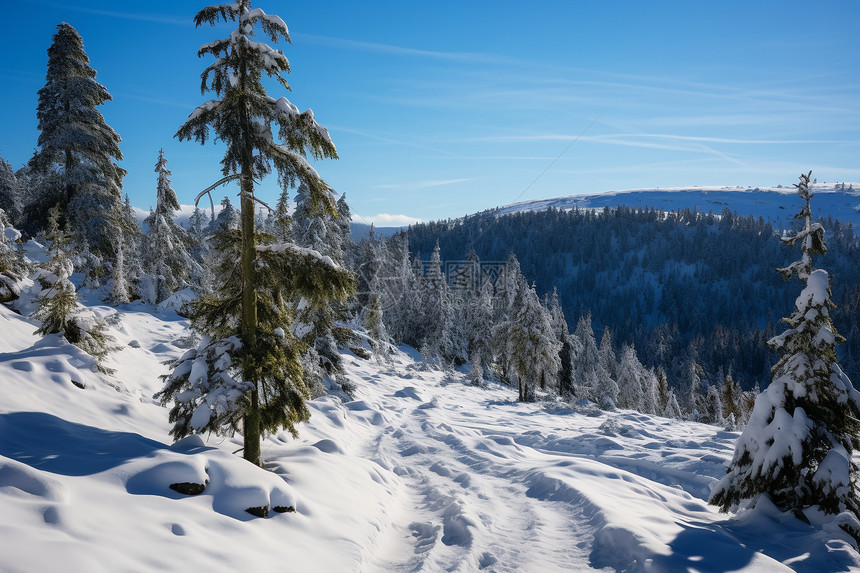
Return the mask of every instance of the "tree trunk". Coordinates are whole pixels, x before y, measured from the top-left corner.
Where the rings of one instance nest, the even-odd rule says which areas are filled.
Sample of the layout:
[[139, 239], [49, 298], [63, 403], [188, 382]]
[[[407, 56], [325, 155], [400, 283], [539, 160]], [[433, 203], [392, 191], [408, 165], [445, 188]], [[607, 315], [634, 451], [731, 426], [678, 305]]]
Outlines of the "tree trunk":
[[[250, 160], [246, 168], [242, 170], [241, 185], [241, 232], [242, 236], [241, 257], [242, 279], [242, 319], [241, 330], [248, 353], [255, 355], [257, 322], [255, 266], [256, 253], [255, 246], [255, 232], [253, 187]], [[250, 397], [250, 404], [243, 421], [244, 431], [244, 458], [258, 466], [261, 464], [260, 453], [261, 427], [258, 384], [256, 368], [252, 367], [246, 378], [252, 380], [255, 385]]]

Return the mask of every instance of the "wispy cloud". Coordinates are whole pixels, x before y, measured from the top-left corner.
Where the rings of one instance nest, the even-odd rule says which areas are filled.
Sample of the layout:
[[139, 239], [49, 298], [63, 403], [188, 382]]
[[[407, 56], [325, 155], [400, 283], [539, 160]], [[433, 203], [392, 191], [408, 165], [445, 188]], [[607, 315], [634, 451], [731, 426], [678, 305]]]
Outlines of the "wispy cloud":
[[120, 97], [126, 99], [130, 99], [170, 107], [182, 108], [191, 111], [200, 103], [183, 102], [163, 98], [153, 97], [143, 95], [124, 92], [114, 92], [114, 98]]
[[[845, 140], [759, 139], [729, 138], [699, 136], [690, 136], [671, 134], [645, 133], [617, 133], [604, 135], [584, 136], [580, 138], [587, 141], [636, 146], [652, 146], [660, 148], [679, 149], [664, 144], [636, 141], [642, 139], [664, 139], [688, 142], [713, 143], [756, 145], [830, 144], [853, 143], [853, 141]], [[512, 143], [546, 141], [570, 141], [576, 139], [577, 135], [567, 134], [533, 134], [529, 135], [506, 135], [481, 137], [473, 140], [480, 141], [503, 143]]]
[[449, 156], [456, 155], [452, 151], [426, 145], [419, 143], [407, 141], [404, 139], [362, 130], [336, 125], [330, 125], [329, 132], [336, 134], [339, 132], [347, 133], [382, 142], [396, 145], [417, 148]]
[[477, 178], [471, 177], [469, 178], [464, 178], [441, 180], [418, 181], [396, 184], [383, 184], [375, 185], [376, 188], [381, 189], [414, 190], [416, 190], [439, 187], [460, 183], [472, 181]]
[[418, 57], [441, 60], [450, 60], [479, 63], [502, 62], [502, 58], [486, 54], [467, 52], [448, 52], [418, 49], [395, 45], [370, 42], [310, 34], [293, 34], [294, 39], [313, 44], [359, 51], [372, 52], [400, 56]]
[[156, 14], [147, 14], [134, 12], [101, 10], [80, 6], [62, 5], [62, 9], [83, 13], [136, 21], [149, 22], [164, 24], [193, 27], [193, 18], [179, 18]]

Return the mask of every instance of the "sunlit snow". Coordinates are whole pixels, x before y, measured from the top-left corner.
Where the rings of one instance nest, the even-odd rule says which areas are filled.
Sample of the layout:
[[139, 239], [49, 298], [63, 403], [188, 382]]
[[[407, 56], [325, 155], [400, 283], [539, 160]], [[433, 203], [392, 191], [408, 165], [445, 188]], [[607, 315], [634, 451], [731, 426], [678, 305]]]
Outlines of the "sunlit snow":
[[[331, 395], [311, 401], [312, 416], [295, 440], [286, 432], [264, 440], [265, 471], [240, 459], [241, 438], [192, 437], [171, 445], [167, 409], [152, 402], [167, 360], [181, 356], [190, 345], [185, 319], [136, 303], [117, 308], [91, 306], [96, 316], [107, 319], [122, 349], [106, 360], [115, 375], [98, 374], [88, 356], [58, 336], [34, 337], [35, 324], [0, 305], [0, 571], [338, 571], [518, 571], [537, 572], [599, 570], [644, 571], [848, 571], [860, 567], [860, 561], [847, 536], [833, 526], [816, 529], [778, 511], [765, 500], [754, 510], [730, 517], [705, 504], [710, 485], [722, 476], [738, 435], [716, 427], [623, 411], [606, 412], [554, 402], [517, 403], [515, 389], [493, 384], [482, 389], [468, 385], [464, 374], [425, 369], [416, 353], [406, 348], [387, 359], [362, 360], [349, 353], [344, 356], [347, 374], [358, 390], [350, 402]], [[182, 495], [168, 486], [179, 483], [205, 484], [200, 495]], [[255, 517], [245, 509], [269, 507], [268, 517]], [[836, 460], [819, 471], [842, 471]]]

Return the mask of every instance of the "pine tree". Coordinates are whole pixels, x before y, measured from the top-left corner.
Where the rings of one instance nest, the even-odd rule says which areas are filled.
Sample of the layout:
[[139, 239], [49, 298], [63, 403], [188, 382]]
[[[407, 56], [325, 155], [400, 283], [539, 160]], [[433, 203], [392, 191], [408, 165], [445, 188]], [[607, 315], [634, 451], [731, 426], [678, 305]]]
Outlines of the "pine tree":
[[291, 242], [294, 240], [293, 227], [293, 221], [289, 211], [289, 200], [288, 189], [285, 185], [280, 194], [274, 210], [271, 214], [272, 221], [270, 231], [277, 242]]
[[21, 216], [22, 202], [20, 186], [12, 165], [1, 157], [0, 160], [0, 207], [5, 213], [8, 220], [7, 223], [18, 224]]
[[454, 361], [459, 360], [461, 364], [467, 357], [462, 356], [460, 347], [455, 343], [453, 327], [454, 320], [450, 289], [448, 283], [446, 274], [442, 267], [441, 250], [437, 241], [422, 281], [422, 298], [424, 302], [422, 310], [422, 322], [424, 326], [422, 334], [421, 349], [423, 355], [434, 361]]
[[25, 277], [29, 269], [28, 265], [20, 251], [14, 247], [14, 242], [22, 235], [11, 224], [8, 220], [4, 210], [0, 208], [0, 303], [9, 302], [18, 298], [22, 286], [21, 282]]
[[122, 235], [120, 235], [116, 251], [116, 259], [113, 266], [112, 273], [113, 280], [110, 294], [107, 301], [115, 305], [125, 304], [130, 302], [129, 289], [126, 279]]
[[[130, 297], [133, 300], [140, 297], [140, 282], [143, 272], [141, 257], [144, 235], [135, 211], [130, 202], [128, 194], [126, 194], [118, 223], [119, 228], [117, 240], [117, 249], [122, 249], [123, 255], [123, 261], [122, 265], [124, 281]], [[111, 274], [116, 277], [116, 269]]]
[[597, 388], [599, 384], [598, 370], [599, 366], [599, 354], [591, 323], [591, 312], [579, 317], [573, 336], [576, 340], [576, 351], [573, 356], [573, 379], [577, 395], [584, 398], [597, 402]]
[[[506, 383], [510, 383], [516, 374], [516, 368], [512, 362], [513, 357], [510, 351], [511, 343], [510, 339], [511, 331], [501, 325], [512, 324], [514, 316], [519, 309], [517, 305], [522, 303], [522, 291], [529, 288], [521, 272], [519, 262], [515, 254], [511, 252], [496, 282], [495, 287], [492, 339], [493, 354], [501, 368], [501, 376]], [[519, 296], [520, 303], [517, 302]]]
[[795, 234], [782, 239], [788, 246], [800, 241], [802, 258], [779, 271], [786, 279], [796, 274], [804, 285], [792, 315], [784, 320], [790, 328], [769, 341], [770, 346], [781, 353], [780, 361], [772, 368], [773, 381], [756, 400], [752, 415], [737, 444], [728, 472], [712, 491], [709, 502], [726, 511], [746, 500], [753, 505], [763, 495], [767, 495], [781, 510], [792, 511], [804, 521], [803, 509], [814, 507], [831, 514], [847, 510], [860, 517], [860, 502], [857, 491], [858, 466], [852, 461], [852, 453], [860, 444], [860, 397], [838, 365], [835, 348], [843, 340], [832, 325], [830, 314], [835, 305], [831, 302], [830, 279], [826, 271], [813, 268], [813, 255], [826, 253], [822, 224], [812, 222], [810, 206], [811, 192], [809, 186], [810, 172], [795, 185], [805, 204], [796, 218], [803, 220], [804, 227]]
[[664, 417], [674, 419], [681, 419], [682, 415], [681, 410], [675, 395], [674, 389], [670, 389], [668, 395], [666, 404], [661, 415]]
[[560, 366], [559, 353], [561, 346], [554, 334], [550, 314], [541, 304], [533, 287], [526, 286], [518, 291], [512, 306], [510, 320], [496, 325], [495, 330], [506, 332], [504, 352], [511, 367], [516, 374], [518, 385], [518, 400], [523, 401], [534, 401], [537, 386], [547, 387], [550, 383], [554, 386]]
[[234, 229], [239, 229], [240, 225], [241, 217], [239, 212], [232, 204], [229, 197], [225, 196], [220, 203], [221, 209], [216, 217], [212, 219], [206, 230], [206, 234], [213, 235], [219, 232]]
[[121, 193], [122, 179], [126, 172], [114, 162], [122, 159], [119, 135], [107, 125], [102, 115], [96, 108], [112, 98], [104, 86], [95, 81], [96, 72], [90, 66], [81, 37], [73, 27], [61, 22], [48, 50], [48, 68], [45, 85], [39, 92], [37, 115], [40, 134], [38, 140], [39, 149], [31, 160], [31, 169], [40, 175], [41, 181], [34, 200], [26, 206], [25, 217], [31, 235], [46, 230], [48, 209], [58, 204], [63, 225], [77, 238], [88, 243], [94, 255], [103, 261], [112, 258], [117, 228], [115, 220], [122, 203]]
[[[338, 220], [340, 213], [322, 209], [320, 204], [315, 204], [307, 184], [301, 183], [296, 192], [296, 207], [291, 220], [293, 230], [287, 231], [282, 228], [289, 217], [285, 212], [286, 192], [282, 193], [283, 201], [279, 200], [273, 223], [277, 231], [285, 237], [292, 237], [298, 246], [314, 250], [339, 265], [344, 265], [344, 243], [343, 228]], [[338, 345], [348, 345], [352, 339], [346, 335], [347, 330], [336, 328], [336, 323], [348, 319], [346, 306], [332, 301], [323, 306], [308, 305], [302, 300], [296, 300], [297, 322], [302, 324], [302, 340], [314, 353], [305, 360], [316, 360], [315, 371], [343, 379], [343, 367]], [[364, 308], [369, 322], [365, 322], [367, 328], [387, 342], [382, 319], [382, 309], [379, 301], [366, 300]], [[380, 245], [363, 244], [361, 249], [370, 249], [366, 256], [373, 258]], [[376, 286], [362, 285], [370, 292], [376, 292]], [[379, 268], [375, 262], [371, 262], [369, 268]], [[344, 201], [339, 207], [348, 211]]]
[[110, 352], [115, 350], [113, 337], [106, 333], [107, 325], [79, 303], [75, 287], [69, 279], [73, 271], [73, 264], [67, 253], [68, 240], [59, 225], [60, 211], [56, 206], [50, 213], [48, 238], [51, 242], [50, 252], [51, 258], [39, 267], [36, 278], [42, 287], [42, 292], [38, 299], [39, 306], [31, 316], [43, 323], [36, 333], [43, 335], [61, 333], [70, 342], [94, 357], [100, 372], [112, 372], [101, 364], [101, 360]]
[[154, 171], [158, 173], [156, 207], [145, 220], [147, 231], [144, 239], [143, 262], [143, 270], [152, 278], [155, 287], [152, 300], [146, 302], [158, 304], [176, 292], [188, 286], [200, 286], [203, 274], [203, 270], [189, 252], [192, 247], [192, 240], [184, 229], [173, 221], [173, 215], [180, 207], [169, 178], [171, 174], [166, 166], [167, 162], [161, 149]]
[[656, 370], [658, 403], [660, 410], [664, 412], [669, 400], [669, 392], [670, 390], [665, 372], [659, 365]]
[[[267, 95], [261, 81], [263, 73], [290, 89], [282, 74], [289, 71], [289, 63], [282, 51], [252, 39], [256, 25], [275, 43], [282, 37], [289, 41], [287, 27], [279, 17], [251, 8], [250, 0], [240, 0], [233, 4], [207, 6], [195, 16], [196, 25], [235, 22], [236, 28], [228, 37], [203, 45], [197, 55], [213, 55], [217, 60], [202, 72], [201, 91], [213, 90], [221, 99], [199, 105], [176, 134], [180, 140], [193, 139], [204, 143], [210, 136], [210, 127], [225, 146], [222, 168], [223, 175], [237, 174], [240, 184], [240, 231], [221, 233], [214, 250], [228, 255], [222, 262], [228, 267], [220, 275], [222, 285], [213, 297], [204, 298], [195, 310], [194, 325], [204, 336], [199, 346], [182, 357], [158, 396], [163, 402], [174, 401], [170, 417], [175, 424], [172, 433], [178, 439], [192, 432], [233, 432], [242, 421], [245, 458], [259, 466], [262, 433], [284, 427], [295, 432], [296, 423], [309, 415], [304, 401], [307, 393], [300, 361], [301, 345], [291, 336], [288, 302], [302, 295], [315, 305], [346, 297], [354, 288], [352, 276], [329, 258], [289, 243], [259, 246], [255, 225], [254, 181], [269, 173], [273, 163], [282, 185], [306, 184], [309, 190], [309, 200], [315, 209], [331, 213], [336, 209], [330, 190], [304, 156], [337, 158], [336, 150], [326, 130], [315, 121], [310, 110], [302, 113], [284, 97], [276, 100]], [[279, 143], [273, 132], [273, 123], [278, 129]]]
[[613, 409], [618, 406], [620, 388], [616, 382], [618, 366], [609, 328], [605, 326], [598, 350], [599, 367], [598, 372], [597, 403], [604, 409]]
[[639, 411], [643, 411], [645, 390], [644, 385], [644, 368], [638, 359], [633, 345], [625, 344], [622, 348], [618, 366], [617, 384], [619, 388], [618, 407]]
[[723, 407], [722, 415], [727, 421], [730, 417], [737, 423], [741, 417], [740, 405], [742, 394], [739, 386], [730, 373], [727, 373], [724, 378], [721, 395], [721, 400]]
[[465, 305], [464, 328], [467, 344], [467, 352], [473, 367], [478, 369], [477, 373], [483, 378], [484, 360], [492, 356], [491, 345], [491, 340], [493, 304], [493, 285], [488, 276], [482, 272], [480, 260], [473, 250], [466, 256], [467, 272], [473, 284], [467, 290]]

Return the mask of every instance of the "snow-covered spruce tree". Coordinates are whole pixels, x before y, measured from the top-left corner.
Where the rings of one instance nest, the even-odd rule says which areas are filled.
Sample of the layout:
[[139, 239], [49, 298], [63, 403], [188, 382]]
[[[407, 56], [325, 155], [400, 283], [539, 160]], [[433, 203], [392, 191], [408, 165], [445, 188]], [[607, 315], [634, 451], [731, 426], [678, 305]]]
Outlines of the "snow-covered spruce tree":
[[263, 73], [290, 89], [282, 74], [289, 71], [289, 63], [282, 51], [253, 40], [257, 25], [273, 41], [289, 37], [287, 27], [279, 17], [252, 8], [249, 0], [205, 7], [195, 17], [196, 25], [235, 22], [236, 28], [228, 37], [203, 45], [197, 55], [217, 58], [202, 74], [201, 91], [211, 90], [222, 99], [211, 100], [197, 107], [176, 135], [180, 140], [193, 139], [205, 144], [212, 128], [226, 147], [222, 163], [223, 175], [239, 175], [241, 224], [238, 232], [222, 232], [216, 250], [226, 254], [217, 292], [198, 303], [192, 323], [203, 336], [200, 345], [180, 358], [158, 397], [165, 403], [173, 401], [170, 417], [175, 438], [202, 432], [230, 433], [242, 426], [245, 458], [259, 466], [262, 432], [285, 428], [295, 431], [295, 423], [309, 416], [303, 400], [308, 397], [299, 360], [300, 344], [291, 335], [288, 302], [300, 295], [317, 305], [346, 297], [354, 288], [352, 275], [320, 253], [288, 243], [259, 246], [255, 225], [254, 181], [268, 174], [273, 163], [282, 185], [307, 184], [311, 203], [320, 210], [333, 213], [336, 207], [329, 188], [304, 157], [309, 153], [315, 158], [338, 157], [327, 131], [314, 120], [311, 110], [302, 113], [285, 98], [269, 98], [262, 84]]
[[[343, 367], [338, 345], [348, 345], [352, 340], [346, 329], [336, 328], [336, 323], [346, 321], [348, 317], [346, 306], [332, 302], [321, 306], [308, 304], [303, 298], [295, 301], [297, 310], [296, 319], [302, 326], [301, 339], [312, 352], [307, 358], [318, 362], [315, 368], [337, 379], [343, 379]], [[344, 228], [339, 221], [340, 214], [336, 206], [335, 211], [327, 210], [314, 201], [307, 184], [301, 183], [296, 192], [296, 206], [292, 219], [292, 236], [298, 246], [315, 250], [322, 255], [328, 257], [339, 266], [344, 266], [344, 242], [349, 239], [343, 234]], [[372, 329], [377, 335], [381, 335], [382, 321], [381, 308], [377, 303], [378, 319]], [[274, 219], [275, 227], [283, 227], [280, 217]], [[370, 312], [374, 304], [369, 304], [364, 307]], [[281, 200], [275, 210], [281, 211]]]
[[492, 358], [491, 341], [492, 320], [493, 312], [493, 285], [488, 275], [482, 271], [481, 263], [476, 253], [472, 250], [467, 254], [466, 261], [467, 272], [473, 284], [469, 290], [464, 311], [464, 328], [466, 339], [468, 357], [472, 364], [472, 368], [475, 373], [474, 380], [482, 379], [485, 362]]
[[389, 239], [388, 244], [390, 276], [385, 286], [385, 311], [383, 317], [386, 322], [387, 329], [396, 343], [407, 343], [412, 338], [416, 321], [416, 311], [418, 300], [418, 282], [419, 278], [413, 271], [408, 244], [408, 231], [400, 231]]
[[40, 90], [37, 111], [39, 134], [37, 150], [30, 162], [31, 169], [39, 174], [41, 181], [32, 200], [25, 208], [26, 230], [33, 234], [47, 230], [49, 209], [59, 204], [62, 225], [79, 240], [87, 242], [95, 255], [101, 260], [112, 259], [114, 252], [117, 213], [122, 204], [121, 189], [125, 171], [114, 162], [123, 158], [119, 147], [120, 137], [107, 123], [96, 108], [112, 98], [104, 86], [95, 81], [96, 72], [90, 66], [81, 37], [71, 25], [61, 22], [48, 51], [48, 67], [45, 86]]
[[509, 364], [517, 376], [518, 388], [518, 400], [523, 401], [534, 401], [537, 387], [554, 389], [560, 367], [559, 352], [562, 346], [554, 334], [549, 313], [542, 305], [533, 287], [527, 286], [518, 291], [512, 306], [510, 319], [495, 326], [494, 331], [505, 331], [505, 346], [502, 350], [508, 358]]
[[[118, 243], [117, 248], [121, 246], [123, 253], [123, 275], [131, 300], [139, 298], [139, 287], [140, 279], [143, 274], [141, 259], [141, 254], [144, 235], [134, 209], [131, 205], [128, 194], [126, 194], [118, 223], [119, 229]], [[116, 275], [115, 269], [111, 274]]]
[[437, 242], [428, 264], [421, 285], [421, 298], [423, 303], [422, 314], [422, 320], [424, 327], [421, 348], [422, 355], [433, 361], [449, 361], [461, 364], [467, 359], [464, 349], [454, 340], [454, 309], [451, 303], [451, 294], [446, 274], [442, 267], [441, 250]]
[[294, 240], [293, 229], [293, 223], [291, 215], [289, 213], [289, 201], [288, 188], [285, 186], [281, 191], [277, 202], [274, 211], [270, 214], [271, 220], [269, 232], [274, 236], [276, 241], [281, 242], [291, 242]]
[[724, 376], [721, 392], [721, 399], [723, 410], [722, 415], [727, 421], [732, 420], [732, 426], [736, 427], [741, 417], [741, 408], [742, 392], [739, 385], [732, 377], [731, 372]]
[[220, 202], [221, 208], [217, 215], [210, 222], [205, 231], [206, 235], [213, 235], [219, 232], [234, 229], [239, 229], [241, 224], [241, 217], [240, 213], [232, 204], [229, 197], [225, 196]]
[[21, 282], [28, 273], [28, 265], [22, 254], [13, 244], [22, 236], [19, 231], [13, 227], [8, 219], [4, 210], [0, 207], [0, 303], [7, 302], [17, 299], [21, 289]]
[[11, 164], [2, 158], [0, 158], [0, 207], [6, 214], [9, 223], [13, 225], [19, 224], [22, 203], [20, 186], [13, 168]]
[[173, 215], [180, 207], [169, 178], [171, 174], [166, 166], [167, 162], [161, 149], [154, 171], [158, 174], [156, 207], [145, 220], [147, 229], [143, 244], [143, 271], [150, 276], [154, 284], [154, 299], [145, 301], [154, 304], [160, 303], [176, 292], [188, 286], [200, 286], [203, 274], [203, 270], [189, 252], [192, 246], [192, 241], [187, 232], [173, 220]]
[[[271, 243], [271, 236], [258, 234], [255, 286], [256, 304], [256, 337], [254, 347], [250, 348], [242, 332], [243, 306], [241, 275], [241, 249], [243, 242], [240, 230], [229, 229], [216, 233], [211, 239], [213, 252], [222, 254], [213, 270], [215, 291], [193, 304], [192, 328], [202, 335], [202, 341], [176, 361], [163, 390], [154, 397], [165, 403], [173, 401], [169, 419], [175, 424], [171, 432], [177, 440], [193, 433], [212, 432], [221, 435], [243, 430], [246, 451], [256, 443], [249, 443], [249, 415], [258, 415], [257, 446], [262, 432], [285, 428], [295, 435], [297, 424], [308, 419], [309, 413], [304, 401], [310, 397], [308, 374], [303, 371], [301, 357], [305, 347], [291, 332], [292, 312], [289, 303], [297, 292], [303, 294], [312, 305], [336, 297], [345, 297], [351, 284], [344, 270], [316, 252], [287, 243]], [[255, 390], [257, 394], [257, 406], [252, 401]]]
[[605, 326], [598, 350], [598, 383], [596, 393], [596, 399], [601, 408], [606, 409], [613, 409], [618, 405], [620, 389], [616, 380], [618, 368], [618, 364], [611, 337], [611, 333], [608, 326]]
[[125, 261], [122, 236], [121, 233], [116, 248], [116, 255], [111, 274], [112, 282], [111, 290], [108, 296], [108, 302], [115, 305], [126, 304], [130, 302], [129, 291], [129, 287], [126, 278]]
[[50, 211], [48, 238], [51, 242], [50, 252], [51, 258], [41, 265], [35, 277], [43, 289], [38, 299], [39, 307], [30, 315], [43, 323], [36, 333], [43, 335], [62, 333], [66, 340], [93, 356], [100, 371], [107, 373], [111, 372], [101, 364], [101, 360], [110, 352], [115, 349], [113, 337], [106, 333], [107, 324], [80, 305], [75, 288], [69, 278], [73, 271], [73, 265], [67, 253], [68, 240], [59, 225], [60, 213], [56, 207]]
[[598, 348], [593, 332], [590, 312], [580, 316], [573, 336], [577, 342], [574, 346], [572, 374], [577, 397], [587, 399], [598, 402], [599, 368], [599, 357]]
[[512, 362], [513, 357], [509, 351], [511, 346], [510, 338], [511, 330], [500, 325], [511, 325], [514, 316], [518, 310], [518, 297], [521, 304], [522, 298], [521, 291], [530, 288], [522, 275], [520, 265], [515, 253], [511, 252], [496, 282], [495, 287], [492, 336], [492, 354], [501, 370], [501, 375], [503, 382], [511, 384], [516, 373], [516, 368]]
[[792, 315], [784, 320], [790, 328], [768, 341], [771, 347], [780, 352], [781, 358], [772, 370], [773, 382], [757, 397], [751, 417], [737, 444], [728, 472], [712, 491], [709, 502], [727, 511], [744, 501], [752, 505], [765, 494], [780, 508], [805, 520], [803, 509], [816, 508], [827, 514], [848, 511], [860, 517], [860, 500], [857, 489], [858, 467], [852, 460], [852, 453], [860, 442], [860, 397], [837, 363], [835, 348], [843, 339], [834, 329], [830, 315], [833, 308], [827, 271], [813, 268], [813, 255], [826, 253], [823, 226], [812, 222], [810, 206], [811, 192], [809, 186], [810, 173], [802, 176], [796, 187], [805, 204], [796, 218], [804, 220], [803, 230], [782, 239], [788, 245], [801, 244], [801, 259], [778, 271], [787, 279], [796, 274], [804, 284]]
[[645, 390], [644, 385], [645, 372], [644, 367], [639, 360], [632, 345], [624, 344], [621, 351], [621, 356], [619, 360], [617, 382], [619, 389], [617, 407], [639, 411], [643, 411]]

